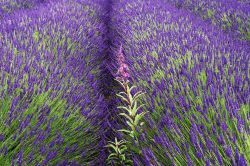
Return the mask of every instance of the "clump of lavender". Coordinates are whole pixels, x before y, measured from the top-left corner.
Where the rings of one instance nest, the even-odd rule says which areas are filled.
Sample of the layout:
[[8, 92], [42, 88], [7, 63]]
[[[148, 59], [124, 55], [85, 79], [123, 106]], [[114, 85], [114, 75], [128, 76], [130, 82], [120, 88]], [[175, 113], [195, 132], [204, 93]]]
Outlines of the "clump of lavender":
[[[126, 58], [129, 62], [134, 63], [130, 67], [130, 76], [133, 77], [133, 82], [142, 88], [147, 90], [147, 94], [143, 100], [146, 109], [151, 111], [146, 120], [145, 135], [145, 141], [140, 139], [140, 143], [147, 146], [143, 151], [144, 163], [149, 162], [152, 166], [155, 161], [161, 165], [220, 165], [243, 165], [250, 162], [248, 143], [249, 137], [249, 92], [248, 84], [249, 76], [248, 72], [249, 60], [249, 45], [244, 41], [237, 41], [218, 27], [204, 22], [203, 20], [187, 10], [180, 10], [171, 4], [156, 0], [152, 3], [149, 1], [119, 0], [120, 3], [116, 3], [114, 7], [115, 16], [113, 25], [117, 28], [118, 36], [122, 36], [123, 45], [130, 46], [130, 52]], [[145, 165], [140, 162], [143, 160], [133, 158], [135, 164], [137, 161], [139, 165]]]
[[237, 1], [219, 0], [221, 1], [215, 0], [208, 1], [204, 0], [166, 0], [166, 3], [172, 3], [183, 10], [187, 9], [197, 14], [204, 19], [204, 20], [209, 21], [215, 25], [218, 25], [225, 30], [229, 32], [233, 35], [233, 36], [242, 38], [246, 40], [250, 40], [250, 23], [249, 25], [250, 19], [249, 20], [250, 12], [250, 4], [242, 1]]
[[[96, 86], [96, 78], [99, 72], [98, 65], [94, 66], [89, 65], [99, 54], [98, 47], [102, 41], [100, 35], [103, 32], [96, 29], [101, 26], [101, 22], [96, 19], [96, 14], [99, 9], [97, 2], [83, 0], [77, 1], [73, 0], [65, 1], [52, 1], [47, 4], [37, 6], [38, 9], [18, 10], [4, 18], [0, 18], [0, 113], [0, 165], [35, 165], [91, 165], [90, 163], [96, 162], [99, 151], [100, 134], [99, 123], [95, 115], [101, 113], [98, 102], [104, 101], [98, 92], [99, 90]], [[96, 32], [100, 32], [99, 34], [91, 35]]]
[[46, 1], [44, 0], [1, 0], [0, 3], [0, 17], [1, 19], [1, 15], [6, 14], [14, 13], [16, 10], [29, 9], [38, 5]]

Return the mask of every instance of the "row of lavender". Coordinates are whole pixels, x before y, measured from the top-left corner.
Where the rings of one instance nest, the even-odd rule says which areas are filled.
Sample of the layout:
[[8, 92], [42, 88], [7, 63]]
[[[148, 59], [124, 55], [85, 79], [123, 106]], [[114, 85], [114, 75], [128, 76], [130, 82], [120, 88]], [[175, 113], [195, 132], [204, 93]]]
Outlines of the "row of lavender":
[[162, 0], [149, 1], [133, 0], [120, 0], [113, 4], [114, 15], [112, 26], [122, 38], [117, 38], [117, 49], [122, 45], [129, 65], [132, 82], [147, 94], [141, 101], [145, 106], [143, 110], [150, 111], [145, 118], [147, 123], [140, 139], [141, 148], [137, 155], [133, 155], [134, 165], [237, 165], [245, 166], [250, 163], [250, 127], [250, 89], [249, 85], [250, 81], [249, 69], [250, 59], [250, 45], [244, 41], [236, 41], [219, 28], [204, 22], [198, 17], [187, 11], [178, 9]]
[[28, 9], [34, 7], [39, 4], [44, 2], [48, 0], [1, 0], [0, 3], [0, 18], [3, 17], [5, 16], [3, 15], [9, 14], [19, 9]]
[[179, 8], [185, 8], [192, 11], [197, 14], [203, 18], [212, 22], [213, 24], [218, 25], [224, 29], [231, 33], [235, 36], [248, 40], [250, 40], [250, 3], [246, 1], [226, 0], [209, 0], [211, 1], [203, 0], [166, 0], [164, 1], [168, 3], [170, 2], [174, 4]]
[[[81, 0], [65, 0], [63, 1], [47, 1], [46, 4], [37, 4], [37, 9], [23, 10], [19, 10], [5, 16], [0, 22], [0, 117], [0, 165], [7, 165], [53, 165], [86, 165], [98, 161], [99, 143], [101, 139], [100, 129], [99, 112], [99, 106], [103, 104], [103, 99], [97, 87], [97, 78], [100, 72], [100, 67], [98, 58], [100, 54], [100, 46], [103, 45], [102, 36], [102, 30], [103, 24], [98, 17], [98, 12], [100, 12], [100, 7], [97, 3]], [[8, 1], [11, 3], [17, 1]]]

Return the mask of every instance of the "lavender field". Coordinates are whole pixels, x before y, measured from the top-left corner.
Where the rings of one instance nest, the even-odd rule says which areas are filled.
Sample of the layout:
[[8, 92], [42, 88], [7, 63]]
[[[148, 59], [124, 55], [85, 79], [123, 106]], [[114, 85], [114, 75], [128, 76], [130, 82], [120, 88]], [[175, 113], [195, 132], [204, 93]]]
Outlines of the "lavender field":
[[245, 0], [85, 0], [0, 0], [0, 166], [125, 166], [250, 166], [250, 2]]

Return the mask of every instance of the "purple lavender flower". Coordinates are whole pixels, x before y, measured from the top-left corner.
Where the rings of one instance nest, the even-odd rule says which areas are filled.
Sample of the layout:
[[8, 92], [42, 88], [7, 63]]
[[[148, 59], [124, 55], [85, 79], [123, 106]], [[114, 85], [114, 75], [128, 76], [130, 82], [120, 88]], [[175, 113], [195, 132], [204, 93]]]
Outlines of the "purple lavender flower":
[[4, 140], [5, 138], [4, 134], [0, 134], [0, 142]]

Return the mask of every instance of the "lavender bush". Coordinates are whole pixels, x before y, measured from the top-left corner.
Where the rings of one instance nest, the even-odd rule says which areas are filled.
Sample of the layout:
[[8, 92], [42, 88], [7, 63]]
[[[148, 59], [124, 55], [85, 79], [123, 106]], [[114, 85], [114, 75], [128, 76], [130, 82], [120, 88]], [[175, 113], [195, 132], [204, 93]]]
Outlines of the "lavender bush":
[[249, 149], [249, 103], [250, 99], [249, 92], [249, 44], [243, 41], [236, 41], [217, 27], [205, 23], [199, 18], [186, 10], [178, 10], [176, 7], [159, 0], [154, 2], [121, 0], [113, 5], [114, 13], [113, 24], [122, 38], [123, 43], [134, 83], [139, 87], [146, 90], [147, 94], [142, 101], [147, 105], [143, 108], [151, 112], [147, 117], [147, 126], [145, 130], [145, 137], [140, 140], [144, 146], [142, 150], [143, 158], [134, 158], [134, 162], [139, 165], [246, 165], [250, 162]]
[[46, 2], [44, 1], [49, 1], [47, 0], [1, 0], [0, 3], [0, 18], [6, 15], [7, 14], [9, 14], [15, 12], [16, 10], [29, 9], [36, 6], [41, 3]]
[[59, 0], [0, 0], [0, 165], [62, 165], [136, 165], [141, 166], [176, 165], [180, 166], [207, 165], [220, 165], [245, 166], [250, 164], [250, 95], [249, 78], [250, 50], [249, 41], [240, 39], [249, 39], [249, 5], [247, 1], [189, 0], [176, 1], [168, 0]]
[[102, 105], [103, 100], [97, 88], [97, 77], [100, 70], [98, 65], [99, 47], [102, 43], [101, 32], [100, 28], [102, 24], [98, 18], [98, 5], [93, 2], [78, 1], [71, 0], [59, 2], [52, 1], [48, 4], [40, 5], [38, 10], [34, 9], [26, 10], [19, 10], [14, 13], [7, 15], [1, 20], [0, 27], [0, 37], [1, 41], [0, 46], [0, 99], [1, 121], [0, 136], [1, 134], [0, 149], [0, 163], [7, 165], [11, 164], [17, 165], [85, 165], [94, 161], [97, 157], [99, 152], [97, 150], [100, 139], [100, 120], [96, 121], [95, 117], [99, 114], [99, 105]]
[[250, 40], [250, 3], [246, 1], [224, 0], [212, 0], [208, 1], [204, 0], [165, 0], [165, 2], [174, 4], [177, 8], [184, 8], [194, 12], [195, 13], [200, 16], [204, 19], [209, 21], [213, 23], [214, 25], [218, 25], [229, 32], [233, 34], [233, 36], [239, 37], [243, 39]]

